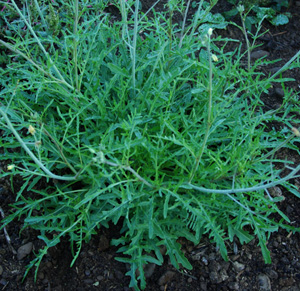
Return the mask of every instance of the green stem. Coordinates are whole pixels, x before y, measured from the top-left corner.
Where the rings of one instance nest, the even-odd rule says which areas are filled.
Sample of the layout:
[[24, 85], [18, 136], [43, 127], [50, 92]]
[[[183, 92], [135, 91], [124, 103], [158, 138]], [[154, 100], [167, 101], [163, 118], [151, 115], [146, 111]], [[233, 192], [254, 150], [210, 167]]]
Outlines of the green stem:
[[286, 70], [287, 70], [290, 65], [294, 60], [300, 56], [300, 49], [282, 68], [281, 66], [281, 69], [272, 75], [269, 80], [271, 79], [272, 80], [274, 79], [280, 74]]
[[207, 124], [204, 139], [199, 153], [196, 157], [196, 161], [192, 171], [189, 179], [189, 183], [192, 181], [198, 169], [200, 161], [204, 152], [207, 142], [209, 135], [209, 131], [211, 127], [212, 122], [211, 118], [212, 108], [212, 81], [213, 77], [212, 70], [212, 61], [210, 47], [210, 35], [208, 35], [207, 45], [209, 64], [209, 83], [208, 90], [209, 98], [208, 105], [208, 109]]
[[39, 14], [41, 18], [43, 25], [48, 32], [48, 26], [46, 22], [42, 12], [41, 11], [38, 3], [37, 0], [34, 0], [34, 3]]
[[106, 164], [110, 166], [122, 168], [122, 169], [130, 171], [134, 176], [136, 176], [137, 179], [142, 182], [146, 185], [151, 188], [155, 188], [156, 187], [152, 185], [142, 177], [133, 169], [129, 166], [126, 166], [115, 163], [113, 163], [105, 159], [102, 161], [105, 165]]
[[219, 190], [221, 189], [212, 189], [201, 187], [196, 186], [190, 183], [190, 182], [183, 184], [178, 188], [182, 188], [187, 189], [191, 188], [200, 192], [206, 193], [223, 194], [227, 195], [229, 194], [238, 193], [251, 192], [255, 191], [262, 190], [273, 187], [277, 185], [279, 185], [287, 181], [296, 177], [299, 177], [299, 175], [296, 176], [297, 172], [299, 172], [300, 168], [299, 164], [297, 167], [292, 170], [289, 174], [282, 178], [272, 182], [265, 184], [259, 184], [255, 186], [245, 188], [231, 189]]
[[243, 28], [243, 32], [245, 37], [247, 49], [247, 57], [248, 71], [250, 71], [251, 67], [251, 56], [250, 45], [248, 37], [247, 32], [245, 25], [245, 16], [244, 18], [241, 12], [240, 17], [241, 15], [241, 20]]
[[[28, 22], [22, 13], [19, 9], [14, 0], [12, 0], [12, 3], [17, 12], [23, 20], [27, 27], [29, 29], [40, 48], [49, 61], [53, 67], [59, 78], [63, 83], [67, 84], [63, 77], [55, 65], [50, 56], [47, 52], [42, 44], [39, 39], [32, 27]], [[72, 87], [70, 84], [69, 87]]]
[[14, 128], [7, 115], [0, 107], [0, 114], [2, 115], [6, 122], [8, 127], [14, 135], [19, 142], [22, 147], [33, 160], [47, 175], [54, 179], [59, 180], [69, 181], [76, 180], [76, 179], [78, 176], [78, 174], [77, 174], [73, 177], [69, 177], [61, 176], [54, 174], [45, 167], [42, 163], [33, 153], [27, 146], [24, 142], [20, 136]]
[[77, 55], [77, 38], [78, 20], [78, 0], [76, 0], [75, 3], [74, 19], [73, 36], [73, 56], [75, 80], [75, 86], [77, 90], [79, 90], [78, 73]]
[[188, 13], [191, 0], [188, 0], [187, 7], [186, 7], [183, 21], [181, 29], [180, 37], [179, 48], [183, 47], [182, 46], [182, 44], [184, 36], [184, 31], [187, 17]]
[[18, 54], [29, 62], [40, 71], [45, 75], [46, 75], [53, 79], [53, 80], [57, 82], [65, 85], [71, 89], [74, 90], [74, 87], [70, 85], [66, 82], [63, 80], [55, 78], [55, 77], [48, 72], [43, 69], [40, 65], [36, 63], [31, 59], [28, 57], [23, 53], [17, 49], [16, 49], [11, 45], [8, 43], [7, 43], [0, 39], [0, 44], [1, 44], [10, 50]]
[[134, 23], [133, 37], [132, 50], [132, 75], [133, 89], [133, 93], [135, 97], [136, 89], [136, 67], [136, 50], [138, 31], [138, 14], [139, 4], [139, 0], [136, 0], [135, 4]]

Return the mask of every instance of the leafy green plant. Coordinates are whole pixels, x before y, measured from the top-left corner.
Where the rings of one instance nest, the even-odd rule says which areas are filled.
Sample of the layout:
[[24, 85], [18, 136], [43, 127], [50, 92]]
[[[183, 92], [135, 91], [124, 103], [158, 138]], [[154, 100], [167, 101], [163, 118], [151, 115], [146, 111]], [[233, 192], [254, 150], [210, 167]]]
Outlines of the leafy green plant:
[[[290, 219], [278, 209], [277, 204], [282, 198], [270, 196], [268, 189], [280, 183], [299, 195], [287, 181], [296, 176], [300, 166], [276, 159], [276, 151], [285, 146], [298, 152], [299, 131], [296, 127], [295, 106], [289, 106], [289, 101], [295, 97], [295, 92], [287, 91], [283, 104], [279, 109], [266, 111], [260, 98], [276, 82], [283, 83], [290, 80], [279, 77], [298, 55], [273, 76], [265, 76], [257, 70], [264, 61], [259, 60], [245, 68], [240, 63], [246, 51], [225, 52], [225, 45], [217, 45], [232, 40], [212, 37], [213, 28], [225, 23], [206, 22], [212, 5], [204, 5], [204, 0], [200, 1], [197, 12], [189, 25], [171, 25], [165, 13], [154, 13], [153, 19], [140, 12], [138, 1], [121, 1], [119, 5], [122, 21], [113, 20], [102, 10], [95, 11], [84, 1], [61, 2], [59, 18], [60, 30], [56, 33], [47, 30], [47, 6], [38, 8], [39, 28], [33, 27], [28, 18], [13, 0], [11, 4], [26, 27], [25, 34], [19, 37], [0, 41], [0, 45], [10, 50], [13, 57], [18, 55], [18, 60], [0, 71], [0, 121], [4, 132], [0, 142], [6, 153], [0, 159], [12, 161], [6, 171], [1, 172], [2, 177], [19, 174], [24, 178], [24, 184], [17, 194], [14, 212], [3, 221], [2, 228], [16, 218], [24, 217], [24, 228], [30, 227], [40, 231], [39, 237], [46, 245], [28, 267], [38, 266], [48, 249], [58, 244], [63, 236], [69, 236], [74, 256], [73, 265], [84, 241], [88, 241], [102, 227], [108, 227], [110, 223], [122, 223], [121, 234], [111, 243], [120, 246], [120, 261], [130, 263], [131, 287], [144, 289], [146, 285], [143, 267], [149, 262], [161, 265], [164, 259], [160, 251], [161, 246], [165, 246], [173, 266], [191, 269], [191, 265], [180, 249], [178, 238], [185, 237], [197, 244], [206, 233], [219, 249], [223, 257], [227, 259], [226, 239], [232, 242], [236, 236], [243, 244], [257, 237], [266, 263], [270, 263], [270, 255], [265, 243], [271, 234], [280, 227], [295, 231], [288, 223]], [[282, 123], [282, 130], [278, 131], [268, 126], [274, 121]], [[287, 176], [282, 176], [278, 163], [291, 169]], [[105, 2], [95, 0], [95, 4], [104, 7]], [[279, 221], [274, 218], [274, 212], [281, 217]], [[35, 190], [37, 183], [45, 186]]]
[[277, 0], [273, 1], [269, 0], [255, 0], [257, 1], [250, 0], [246, 0], [242, 1], [238, 0], [226, 0], [236, 6], [231, 10], [223, 13], [223, 14], [227, 20], [234, 16], [238, 15], [239, 11], [238, 10], [239, 5], [243, 5], [245, 9], [245, 12], [247, 16], [245, 20], [245, 25], [250, 32], [252, 27], [252, 26], [258, 24], [260, 21], [265, 19], [275, 26], [284, 25], [288, 23], [291, 16], [291, 14], [287, 12], [283, 12], [281, 11], [289, 5], [289, 0]]

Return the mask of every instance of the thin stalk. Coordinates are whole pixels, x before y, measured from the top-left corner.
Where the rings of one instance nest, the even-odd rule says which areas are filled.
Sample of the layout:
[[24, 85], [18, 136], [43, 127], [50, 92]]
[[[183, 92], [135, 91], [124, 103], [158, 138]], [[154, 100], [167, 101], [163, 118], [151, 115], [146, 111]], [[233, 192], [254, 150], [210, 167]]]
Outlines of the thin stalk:
[[244, 17], [241, 11], [240, 15], [243, 29], [243, 32], [245, 37], [247, 49], [247, 59], [248, 71], [250, 71], [251, 67], [251, 56], [250, 45], [248, 37], [247, 32], [245, 25], [245, 15]]
[[274, 79], [280, 74], [286, 70], [287, 70], [291, 63], [300, 56], [300, 49], [284, 66], [279, 69], [281, 70], [279, 70], [270, 77], [269, 80], [271, 79], [272, 80]]
[[76, 180], [78, 176], [78, 172], [75, 176], [71, 177], [60, 176], [52, 173], [52, 172], [45, 167], [42, 163], [27, 146], [24, 142], [23, 140], [14, 128], [14, 127], [10, 121], [10, 120], [5, 112], [0, 108], [0, 113], [3, 117], [6, 122], [8, 127], [14, 135], [19, 142], [22, 147], [33, 160], [48, 176], [54, 179], [59, 180], [69, 181]]
[[138, 16], [139, 0], [136, 0], [135, 5], [134, 21], [133, 40], [131, 52], [132, 60], [132, 74], [133, 92], [134, 96], [135, 96], [136, 82], [136, 49], [138, 30]]
[[288, 138], [277, 146], [277, 147], [270, 151], [268, 153], [254, 161], [253, 164], [254, 164], [272, 155], [280, 149], [292, 139], [296, 136], [293, 134], [291, 134]]
[[46, 30], [47, 32], [48, 30], [48, 26], [46, 22], [42, 12], [41, 11], [38, 3], [37, 0], [34, 0], [34, 3], [39, 14], [41, 18], [43, 24]]
[[79, 21], [78, 16], [78, 0], [75, 0], [74, 12], [74, 17], [73, 36], [73, 56], [75, 80], [75, 86], [77, 90], [79, 90], [78, 73], [77, 54], [77, 39], [78, 21]]
[[182, 46], [182, 44], [184, 36], [184, 30], [186, 22], [187, 16], [188, 13], [191, 0], [188, 0], [187, 7], [186, 7], [183, 21], [181, 31], [180, 37], [179, 48], [183, 47]]
[[[37, 43], [42, 51], [49, 61], [53, 67], [59, 78], [63, 83], [67, 84], [67, 83], [52, 60], [50, 56], [47, 52], [42, 44], [39, 39], [32, 27], [28, 22], [25, 17], [19, 9], [14, 0], [12, 0], [12, 3], [17, 12], [23, 20], [26, 25], [32, 34]], [[70, 84], [69, 87], [71, 86]]]
[[132, 50], [132, 47], [130, 43], [130, 39], [128, 33], [129, 29], [128, 28], [127, 13], [125, 5], [125, 0], [120, 0], [120, 7], [122, 19], [122, 38], [128, 47], [129, 47], [130, 51]]
[[297, 167], [292, 170], [289, 174], [282, 178], [277, 180], [277, 181], [270, 182], [266, 184], [259, 184], [255, 186], [243, 188], [233, 189], [228, 189], [222, 190], [216, 189], [212, 189], [201, 187], [196, 186], [190, 183], [190, 182], [183, 184], [178, 188], [181, 188], [187, 189], [191, 188], [200, 192], [213, 194], [222, 194], [226, 195], [234, 193], [238, 193], [251, 192], [255, 191], [262, 190], [273, 187], [277, 185], [279, 185], [289, 180], [300, 176], [295, 174], [300, 171], [300, 165], [297, 166]]
[[[172, 48], [172, 26], [173, 10], [173, 6], [171, 7], [169, 3], [169, 23], [168, 27], [169, 43], [169, 55], [171, 54]], [[170, 63], [171, 62], [167, 63], [170, 64]]]
[[152, 185], [142, 177], [133, 169], [129, 166], [126, 166], [111, 162], [105, 159], [101, 161], [104, 163], [110, 166], [122, 168], [122, 169], [130, 171], [138, 180], [142, 182], [146, 185], [151, 188], [155, 188], [156, 187]]
[[68, 161], [65, 156], [62, 149], [56, 141], [50, 134], [46, 129], [43, 129], [43, 131], [52, 141], [55, 145], [59, 152], [62, 158], [66, 164], [72, 171], [74, 174], [78, 174], [77, 173], [76, 171]]
[[212, 72], [212, 60], [210, 48], [210, 36], [208, 33], [207, 47], [209, 63], [209, 79], [208, 92], [209, 96], [208, 105], [208, 109], [207, 124], [204, 139], [199, 153], [196, 157], [195, 166], [194, 166], [189, 179], [189, 183], [192, 181], [198, 169], [200, 161], [204, 152], [207, 142], [209, 136], [209, 132], [212, 124], [211, 116], [212, 110], [212, 81], [213, 77]]
[[55, 81], [62, 84], [66, 85], [69, 88], [73, 90], [74, 90], [74, 87], [69, 84], [64, 80], [58, 79], [55, 77], [50, 73], [46, 71], [38, 64], [28, 57], [22, 52], [17, 49], [16, 49], [11, 45], [7, 43], [0, 39], [0, 44], [1, 44], [13, 52], [17, 53], [19, 55], [25, 59], [29, 62], [41, 72], [45, 75], [49, 76], [51, 78]]

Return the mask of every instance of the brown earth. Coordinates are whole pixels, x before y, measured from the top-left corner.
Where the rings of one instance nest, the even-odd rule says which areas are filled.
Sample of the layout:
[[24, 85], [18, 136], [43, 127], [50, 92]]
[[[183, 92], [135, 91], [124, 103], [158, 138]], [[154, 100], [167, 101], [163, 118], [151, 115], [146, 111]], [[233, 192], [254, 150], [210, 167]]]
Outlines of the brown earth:
[[[148, 276], [146, 290], [174, 290], [178, 291], [191, 290], [267, 290], [296, 291], [300, 290], [300, 233], [292, 234], [281, 230], [272, 235], [268, 242], [268, 247], [271, 252], [272, 264], [265, 265], [257, 241], [253, 241], [247, 245], [241, 245], [237, 242], [232, 245], [228, 243], [229, 255], [229, 262], [224, 262], [218, 251], [208, 238], [204, 238], [200, 245], [195, 246], [182, 239], [183, 250], [193, 266], [193, 271], [177, 270], [170, 264], [167, 257], [163, 266], [150, 265], [146, 272]], [[13, 222], [6, 227], [7, 232], [10, 237], [12, 249], [8, 245], [3, 230], [0, 231], [0, 290], [121, 290], [129, 290], [129, 277], [125, 276], [128, 266], [115, 260], [118, 255], [115, 247], [110, 246], [111, 239], [119, 237], [119, 226], [112, 226], [108, 229], [102, 229], [92, 239], [89, 243], [84, 244], [80, 255], [72, 268], [69, 267], [72, 259], [69, 241], [67, 237], [62, 243], [50, 250], [41, 264], [36, 283], [34, 283], [34, 274], [32, 270], [22, 283], [22, 279], [27, 266], [35, 257], [34, 253], [41, 247], [41, 242], [38, 238], [38, 233], [32, 230], [26, 230], [19, 234], [22, 224], [22, 220]], [[267, 52], [270, 60], [281, 59], [281, 61], [262, 69], [267, 73], [283, 65], [300, 50], [300, 32], [299, 28], [300, 10], [300, 1], [293, 1], [288, 9], [293, 17], [287, 25], [272, 28], [267, 22], [263, 25], [263, 30], [270, 30], [260, 41], [263, 46], [258, 49]], [[300, 227], [300, 200], [292, 194], [277, 186], [274, 190], [284, 196], [285, 200], [281, 202], [280, 209], [290, 218], [293, 226]], [[0, 206], [3, 210], [4, 214], [8, 214], [15, 197], [15, 193], [12, 189], [10, 179], [1, 178], [0, 183]], [[264, 101], [267, 107], [272, 107], [281, 102], [282, 97], [282, 90], [275, 87], [269, 96], [265, 97]], [[230, 25], [225, 31], [218, 32], [224, 36], [228, 36], [245, 42], [240, 30]], [[288, 84], [297, 90], [300, 82], [300, 69], [296, 69], [284, 74], [296, 80]], [[223, 12], [231, 8], [227, 1], [220, 1], [213, 11]], [[288, 159], [300, 163], [299, 157], [293, 151], [286, 151], [283, 153]], [[22, 184], [22, 180], [14, 177], [15, 189]], [[300, 187], [300, 177], [290, 181]], [[154, 1], [142, 1], [145, 9]], [[6, 165], [2, 163], [0, 168], [5, 169]]]

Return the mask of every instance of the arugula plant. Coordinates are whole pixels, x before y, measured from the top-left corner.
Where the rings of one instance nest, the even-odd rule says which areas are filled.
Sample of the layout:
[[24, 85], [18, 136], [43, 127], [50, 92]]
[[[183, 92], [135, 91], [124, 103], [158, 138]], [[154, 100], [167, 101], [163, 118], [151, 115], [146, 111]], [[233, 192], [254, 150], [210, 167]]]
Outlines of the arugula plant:
[[[283, 83], [291, 80], [282, 78], [280, 73], [289, 67], [299, 54], [273, 76], [266, 76], [257, 69], [266, 61], [259, 60], [244, 67], [241, 61], [247, 53], [238, 48], [235, 52], [225, 52], [226, 43], [233, 40], [212, 37], [213, 28], [224, 24], [211, 21], [211, 6], [202, 0], [190, 24], [179, 27], [168, 21], [168, 14], [155, 12], [152, 18], [140, 12], [139, 1], [121, 1], [117, 3], [122, 19], [118, 22], [103, 11], [108, 2], [94, 1], [95, 9], [85, 1], [63, 1], [57, 6], [42, 2], [36, 8], [38, 26], [33, 26], [26, 4], [22, 9], [12, 0], [10, 6], [20, 16], [11, 25], [20, 23], [26, 27], [21, 34], [0, 41], [1, 47], [10, 50], [13, 61], [6, 67], [0, 69], [0, 120], [3, 131], [0, 143], [5, 153], [0, 158], [12, 162], [0, 177], [22, 175], [25, 183], [17, 193], [13, 213], [3, 221], [2, 228], [16, 218], [24, 217], [24, 228], [30, 227], [40, 231], [39, 237], [46, 244], [27, 268], [37, 267], [36, 274], [43, 256], [65, 236], [69, 237], [74, 256], [73, 265], [80, 252], [82, 244], [103, 227], [109, 227], [109, 223], [122, 223], [120, 235], [111, 243], [120, 247], [119, 261], [130, 263], [131, 287], [144, 289], [146, 285], [143, 266], [149, 263], [162, 264], [164, 259], [159, 249], [164, 245], [172, 264], [177, 268], [191, 268], [189, 261], [182, 253], [178, 238], [184, 237], [197, 244], [205, 233], [215, 243], [224, 259], [228, 258], [225, 240], [233, 241], [236, 236], [243, 244], [257, 238], [266, 263], [270, 263], [270, 254], [266, 246], [269, 235], [280, 227], [294, 231], [298, 230], [288, 224], [289, 219], [276, 205], [283, 198], [271, 196], [268, 189], [279, 184], [300, 196], [288, 180], [297, 176], [300, 166], [276, 158], [276, 152], [284, 146], [299, 152], [298, 144], [300, 132], [295, 128], [297, 104], [290, 106], [290, 102], [296, 99], [296, 93], [289, 89], [280, 108], [267, 111], [260, 98], [276, 82]], [[276, 121], [283, 125], [280, 131], [269, 125]], [[291, 169], [287, 176], [281, 175], [283, 167]], [[274, 217], [274, 212], [282, 218], [278, 221]]]

